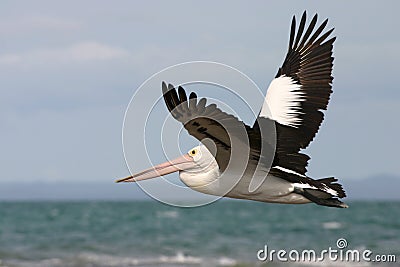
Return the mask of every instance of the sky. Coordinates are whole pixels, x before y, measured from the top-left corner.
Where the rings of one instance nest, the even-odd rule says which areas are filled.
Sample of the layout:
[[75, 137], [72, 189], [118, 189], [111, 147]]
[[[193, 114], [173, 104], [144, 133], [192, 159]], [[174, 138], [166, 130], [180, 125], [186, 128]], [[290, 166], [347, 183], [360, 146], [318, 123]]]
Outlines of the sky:
[[[400, 130], [399, 119], [400, 93], [398, 83], [400, 43], [398, 12], [400, 5], [399, 1], [338, 1], [334, 2], [318, 1], [203, 1], [70, 1], [66, 2], [42, 1], [0, 1], [0, 183], [11, 182], [31, 183], [36, 182], [109, 182], [129, 174], [123, 155], [122, 128], [125, 111], [131, 98], [139, 86], [155, 73], [172, 65], [195, 60], [213, 61], [229, 65], [248, 75], [264, 92], [283, 61], [287, 47], [291, 17], [295, 15], [299, 17], [305, 9], [310, 17], [317, 11], [320, 21], [329, 17], [328, 27], [334, 27], [337, 38], [334, 49], [334, 91], [323, 125], [315, 140], [306, 151], [312, 158], [308, 168], [310, 177], [324, 177], [333, 175], [341, 179], [362, 179], [378, 175], [400, 175], [398, 134]], [[132, 163], [136, 171], [147, 167], [147, 160]], [[183, 139], [189, 142], [188, 149], [198, 143], [183, 133]], [[161, 87], [154, 87], [152, 93], [161, 94]], [[167, 110], [160, 108], [159, 113], [167, 116]], [[153, 164], [163, 158], [156, 155]], [[155, 149], [148, 154], [157, 154]]]

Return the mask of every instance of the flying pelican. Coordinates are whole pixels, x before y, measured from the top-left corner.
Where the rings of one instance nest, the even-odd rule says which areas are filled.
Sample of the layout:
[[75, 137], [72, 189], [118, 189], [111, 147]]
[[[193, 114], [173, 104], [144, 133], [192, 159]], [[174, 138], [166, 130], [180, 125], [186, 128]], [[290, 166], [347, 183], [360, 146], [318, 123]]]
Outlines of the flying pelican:
[[[299, 151], [307, 147], [314, 138], [324, 118], [322, 110], [326, 110], [332, 90], [333, 44], [337, 37], [328, 38], [334, 29], [324, 32], [328, 18], [314, 31], [317, 21], [317, 14], [313, 17], [306, 30], [306, 11], [302, 16], [296, 34], [296, 20], [294, 15], [292, 19], [288, 52], [285, 59], [276, 76], [270, 84], [261, 110], [253, 126], [248, 126], [234, 116], [221, 111], [215, 104], [208, 104], [205, 98], [198, 100], [196, 93], [192, 92], [189, 97], [180, 85], [177, 91], [172, 84], [161, 83], [165, 103], [171, 115], [185, 127], [189, 134], [201, 141], [202, 145], [196, 147], [180, 157], [119, 180], [116, 182], [136, 182], [179, 171], [179, 178], [189, 187], [200, 192], [213, 195], [275, 203], [300, 204], [313, 202], [319, 205], [342, 208], [348, 208], [346, 204], [339, 200], [347, 195], [335, 177], [312, 179], [306, 175], [309, 156]], [[244, 154], [245, 160], [241, 159], [231, 164], [240, 154]], [[239, 133], [241, 128], [245, 132], [244, 137]], [[234, 168], [240, 164], [242, 171]], [[256, 180], [255, 175], [264, 179]], [[230, 184], [225, 181], [236, 181]], [[239, 153], [243, 150], [249, 153]]]

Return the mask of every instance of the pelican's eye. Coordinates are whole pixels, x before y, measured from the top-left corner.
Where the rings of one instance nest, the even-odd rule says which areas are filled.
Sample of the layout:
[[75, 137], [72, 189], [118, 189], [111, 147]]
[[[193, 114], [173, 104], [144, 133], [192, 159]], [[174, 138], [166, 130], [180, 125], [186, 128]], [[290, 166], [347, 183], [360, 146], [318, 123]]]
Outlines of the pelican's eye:
[[193, 157], [194, 156], [197, 154], [197, 149], [192, 149], [191, 151], [190, 149], [189, 155]]

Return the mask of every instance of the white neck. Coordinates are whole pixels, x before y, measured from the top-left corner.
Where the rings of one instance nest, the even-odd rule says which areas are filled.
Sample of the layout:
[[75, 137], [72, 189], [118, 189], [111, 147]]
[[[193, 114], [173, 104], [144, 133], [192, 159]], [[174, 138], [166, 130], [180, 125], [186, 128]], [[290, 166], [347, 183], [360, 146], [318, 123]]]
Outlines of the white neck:
[[179, 174], [181, 181], [189, 187], [197, 191], [208, 194], [215, 194], [218, 190], [218, 178], [220, 175], [218, 164], [214, 161], [206, 168], [198, 172], [194, 171], [181, 171]]

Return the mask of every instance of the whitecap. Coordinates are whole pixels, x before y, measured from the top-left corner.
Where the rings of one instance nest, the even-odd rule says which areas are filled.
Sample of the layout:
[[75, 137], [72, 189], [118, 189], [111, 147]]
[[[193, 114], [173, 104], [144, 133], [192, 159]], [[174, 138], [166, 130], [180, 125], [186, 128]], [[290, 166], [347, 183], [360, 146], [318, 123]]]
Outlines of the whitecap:
[[222, 257], [220, 258], [219, 258], [217, 262], [219, 266], [233, 266], [237, 264], [237, 261], [231, 258], [226, 257]]
[[91, 253], [84, 253], [80, 254], [78, 258], [82, 261], [92, 264], [97, 265], [113, 267], [124, 266], [138, 266], [149, 265], [170, 264], [181, 264], [190, 265], [194, 264], [196, 265], [202, 263], [202, 259], [200, 258], [185, 255], [181, 252], [179, 252], [174, 256], [157, 256], [149, 258], [143, 258], [123, 257]]
[[185, 256], [182, 252], [178, 252], [175, 256], [161, 256], [160, 259], [161, 263], [187, 264], [198, 264], [202, 262], [201, 258], [194, 257], [190, 256]]
[[341, 229], [343, 226], [343, 224], [339, 222], [333, 221], [329, 221], [331, 222], [326, 222], [322, 223], [322, 227], [325, 229], [333, 230], [336, 229]]
[[[11, 260], [7, 261], [7, 264], [10, 264], [12, 266], [27, 267], [51, 267], [62, 266], [63, 262], [61, 259], [57, 258], [48, 258], [50, 259], [45, 259], [36, 261], [34, 262], [30, 261], [18, 260]], [[8, 266], [2, 265], [0, 266], [5, 267], [7, 267]]]
[[157, 212], [157, 217], [160, 218], [175, 218], [179, 217], [179, 215], [178, 211], [174, 210], [170, 210], [172, 211], [167, 211]]

